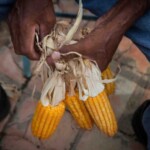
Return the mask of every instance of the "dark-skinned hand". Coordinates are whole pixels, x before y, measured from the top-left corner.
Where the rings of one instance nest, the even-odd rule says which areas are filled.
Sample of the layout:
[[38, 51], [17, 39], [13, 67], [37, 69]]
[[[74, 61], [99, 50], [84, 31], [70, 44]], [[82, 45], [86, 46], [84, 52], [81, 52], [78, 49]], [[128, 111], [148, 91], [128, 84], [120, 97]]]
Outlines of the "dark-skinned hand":
[[96, 25], [93, 31], [86, 37], [85, 38], [80, 40], [77, 44], [70, 45], [62, 47], [59, 51], [62, 53], [66, 53], [70, 51], [74, 51], [79, 53], [91, 59], [95, 60], [98, 64], [100, 68], [101, 71], [104, 71], [111, 61], [116, 50], [124, 34], [133, 24], [139, 17], [143, 15], [146, 10], [149, 9], [149, 5], [147, 5], [148, 1], [146, 0], [131, 0], [133, 1], [127, 0], [119, 0], [117, 4], [104, 15], [97, 20]]
[[[121, 41], [122, 37], [127, 30], [135, 21], [137, 19], [144, 14], [145, 11], [149, 8], [147, 5], [148, 0], [132, 0], [134, 1], [126, 0], [119, 0], [117, 4], [103, 16], [97, 21], [95, 29], [84, 39], [83, 39], [76, 44], [62, 47], [59, 51], [62, 53], [65, 53], [71, 51], [75, 51], [81, 53], [82, 55], [94, 60], [96, 60], [102, 72], [105, 69], [112, 59], [113, 55], [115, 52], [120, 41]], [[35, 45], [35, 32], [38, 32], [41, 41], [44, 36], [50, 32], [55, 23], [55, 18], [52, 0], [17, 0], [15, 5], [8, 19], [8, 23], [10, 28], [11, 36], [15, 51], [18, 54], [24, 55], [33, 60], [38, 60], [40, 56], [39, 50]], [[55, 60], [55, 56], [58, 60], [58, 53], [53, 55], [49, 60]]]
[[117, 47], [119, 43], [122, 38], [122, 34], [120, 33], [116, 34], [112, 31], [111, 33], [110, 30], [111, 27], [106, 25], [102, 25], [97, 28], [94, 29], [88, 36], [83, 39], [82, 39], [76, 44], [66, 46], [62, 47], [59, 51], [62, 53], [66, 53], [72, 51], [78, 52], [79, 53], [83, 55], [83, 57], [86, 57], [96, 61], [102, 71], [107, 67], [112, 58], [113, 54], [117, 48]]
[[17, 0], [8, 18], [8, 24], [10, 29], [11, 37], [14, 47], [15, 52], [20, 55], [24, 55], [33, 60], [38, 60], [40, 56], [39, 50], [38, 49], [35, 45], [35, 32], [39, 33], [40, 40], [46, 35], [50, 32], [54, 25], [56, 20], [55, 21], [55, 16], [53, 7], [52, 0]]

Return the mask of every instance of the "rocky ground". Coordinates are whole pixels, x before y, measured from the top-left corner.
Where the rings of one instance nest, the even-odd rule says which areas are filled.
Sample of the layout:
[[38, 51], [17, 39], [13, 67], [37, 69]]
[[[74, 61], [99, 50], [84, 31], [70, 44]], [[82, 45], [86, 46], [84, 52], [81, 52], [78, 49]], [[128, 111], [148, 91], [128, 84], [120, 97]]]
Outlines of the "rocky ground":
[[[15, 85], [19, 91], [13, 93], [14, 95], [10, 97], [11, 107], [10, 113], [4, 121], [0, 123], [0, 149], [5, 150], [101, 150], [121, 150], [144, 150], [145, 148], [137, 141], [131, 126], [131, 120], [133, 113], [138, 106], [147, 99], [150, 98], [150, 65], [138, 48], [131, 42], [128, 38], [124, 37], [121, 42], [111, 64], [112, 71], [116, 69], [116, 64], [120, 64], [121, 68], [121, 73], [119, 73], [118, 78], [116, 82], [117, 88], [115, 94], [110, 96], [110, 100], [118, 120], [119, 130], [117, 134], [112, 138], [106, 136], [102, 133], [95, 127], [94, 127], [92, 131], [84, 131], [78, 127], [68, 111], [66, 111], [64, 116], [57, 130], [53, 136], [47, 140], [39, 140], [32, 136], [30, 127], [32, 116], [34, 112], [36, 104], [40, 94], [40, 81], [36, 80], [32, 78], [27, 78], [23, 76], [22, 65], [22, 57], [14, 54], [7, 26], [3, 21], [0, 24], [0, 81], [4, 82], [11, 85]], [[73, 6], [75, 5], [69, 1], [65, 0], [66, 1], [60, 1], [60, 4], [55, 7], [55, 11], [68, 12], [76, 12], [77, 8]], [[81, 26], [93, 27], [95, 21], [83, 21]], [[31, 97], [34, 84], [38, 85], [34, 98]], [[88, 15], [90, 13], [85, 11]], [[68, 19], [66, 20], [73, 21]]]

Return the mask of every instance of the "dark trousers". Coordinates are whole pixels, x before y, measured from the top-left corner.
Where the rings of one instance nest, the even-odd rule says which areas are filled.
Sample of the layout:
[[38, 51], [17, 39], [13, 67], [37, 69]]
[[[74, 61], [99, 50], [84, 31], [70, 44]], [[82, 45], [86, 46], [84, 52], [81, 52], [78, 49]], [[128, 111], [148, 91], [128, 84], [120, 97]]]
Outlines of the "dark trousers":
[[150, 105], [149, 105], [144, 112], [142, 120], [142, 122], [145, 132], [146, 130], [147, 138], [147, 146], [148, 150], [150, 150]]
[[0, 84], [0, 121], [2, 121], [8, 114], [10, 110], [10, 103], [5, 91], [4, 90]]

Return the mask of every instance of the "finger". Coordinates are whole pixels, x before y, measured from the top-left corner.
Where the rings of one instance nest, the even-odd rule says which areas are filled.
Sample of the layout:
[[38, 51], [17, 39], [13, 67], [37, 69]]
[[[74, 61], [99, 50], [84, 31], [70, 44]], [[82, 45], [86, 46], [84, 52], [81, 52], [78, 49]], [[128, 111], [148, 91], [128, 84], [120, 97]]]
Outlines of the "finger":
[[78, 43], [69, 45], [66, 45], [59, 49], [60, 53], [64, 53], [63, 54], [71, 52], [76, 52], [81, 54], [85, 54], [85, 49], [84, 42], [80, 41]]
[[96, 61], [99, 67], [101, 72], [103, 72], [107, 67], [107, 66], [104, 62], [99, 59]]
[[91, 33], [85, 38], [80, 40], [78, 43], [70, 45], [64, 46], [62, 48], [61, 47], [59, 51], [62, 53], [67, 53], [72, 51], [77, 52], [83, 55], [84, 56], [91, 57], [92, 51], [95, 50], [95, 46], [93, 41], [94, 39], [92, 33]]
[[53, 52], [51, 56], [54, 61], [55, 61], [59, 60], [61, 56], [60, 53], [61, 52]]
[[13, 9], [9, 16], [8, 21], [8, 25], [11, 37], [11, 42], [12, 40], [14, 50], [16, 54], [22, 54], [18, 51], [16, 50], [19, 48], [17, 48], [19, 45], [19, 40], [17, 40], [16, 35], [19, 35], [19, 30], [16, 30], [19, 28], [18, 19], [16, 16], [16, 13], [15, 15], [14, 9]]
[[21, 27], [19, 34], [19, 39], [18, 39], [20, 43], [18, 50], [19, 52], [20, 50], [21, 54], [26, 56], [30, 59], [35, 60], [39, 60], [40, 56], [41, 55], [37, 52], [36, 51], [34, 46], [35, 44], [35, 31], [37, 27], [35, 26], [37, 25], [31, 26], [31, 25], [27, 23], [27, 24], [23, 26], [25, 27]]
[[106, 54], [102, 53], [97, 53], [96, 57], [95, 55], [95, 60], [97, 63], [101, 71], [104, 71], [107, 67], [110, 62], [110, 60], [109, 62], [106, 56]]
[[11, 36], [12, 41], [14, 46], [14, 51], [15, 49], [16, 54], [23, 55], [24, 55], [33, 60], [38, 60], [39, 58], [39, 54], [35, 52], [34, 48], [33, 44], [34, 46], [34, 40], [35, 28], [33, 27], [31, 27], [25, 23], [23, 25], [22, 21], [21, 24], [16, 14], [14, 13], [13, 15], [12, 13], [9, 19], [9, 25]]
[[60, 53], [58, 52], [53, 52], [51, 56], [47, 58], [47, 63], [50, 65], [54, 63], [55, 62], [60, 59]]
[[51, 56], [49, 56], [49, 58], [48, 56], [46, 60], [48, 64], [48, 65], [53, 68], [55, 68], [54, 60], [53, 60]]
[[46, 35], [50, 33], [54, 25], [54, 23], [50, 23], [46, 22], [47, 23], [40, 24], [39, 27], [40, 27], [39, 30], [39, 37], [41, 41]]
[[51, 56], [49, 56], [49, 58], [48, 56], [46, 60], [47, 62], [51, 67], [51, 64], [55, 63], [54, 62]]

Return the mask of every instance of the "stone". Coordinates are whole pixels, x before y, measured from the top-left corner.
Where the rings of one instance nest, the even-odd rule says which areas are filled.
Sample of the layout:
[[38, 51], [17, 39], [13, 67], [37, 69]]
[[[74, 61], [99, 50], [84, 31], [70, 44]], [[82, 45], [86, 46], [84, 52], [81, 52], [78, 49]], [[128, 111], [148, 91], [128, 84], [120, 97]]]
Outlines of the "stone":
[[110, 149], [118, 150], [122, 149], [123, 150], [130, 150], [129, 146], [129, 142], [128, 139], [126, 139], [122, 138], [122, 135], [117, 134], [116, 136], [112, 137], [108, 137], [102, 133], [96, 128], [95, 127], [92, 131], [86, 132], [84, 134], [81, 138], [79, 142], [80, 143], [75, 143], [77, 144], [75, 150], [101, 150], [99, 149], [106, 150], [112, 150]]
[[78, 132], [78, 128], [79, 129], [76, 125], [73, 119], [68, 112], [66, 112], [59, 125], [55, 133], [48, 139], [44, 141], [44, 139], [42, 142], [45, 148], [47, 149], [58, 150], [62, 150], [60, 149], [65, 150], [69, 150], [71, 145], [75, 138]]
[[[40, 147], [35, 147], [37, 146], [33, 143], [22, 137], [16, 136], [6, 136], [3, 140], [0, 147], [3, 149], [12, 150], [39, 150], [41, 149], [39, 148]], [[43, 149], [40, 150], [44, 150], [45, 149]]]
[[20, 84], [23, 84], [25, 82], [25, 78], [23, 77], [22, 72], [15, 63], [10, 52], [10, 49], [8, 48], [3, 51], [0, 51], [0, 59], [1, 63], [0, 61], [1, 66], [0, 69], [0, 73], [3, 73], [4, 74], [13, 80], [14, 80]]
[[[7, 93], [11, 107], [10, 110], [10, 112], [4, 120], [0, 122], [0, 132], [4, 132], [3, 131], [5, 128], [7, 124], [11, 118], [14, 113], [17, 102], [19, 99], [21, 94], [20, 91], [15, 88], [14, 87], [15, 84], [16, 87], [19, 86], [16, 82], [7, 77], [1, 73], [0, 76], [0, 80], [4, 82], [4, 83], [8, 83], [4, 86], [8, 88], [5, 89], [6, 94]], [[13, 91], [13, 87], [14, 89]]]

